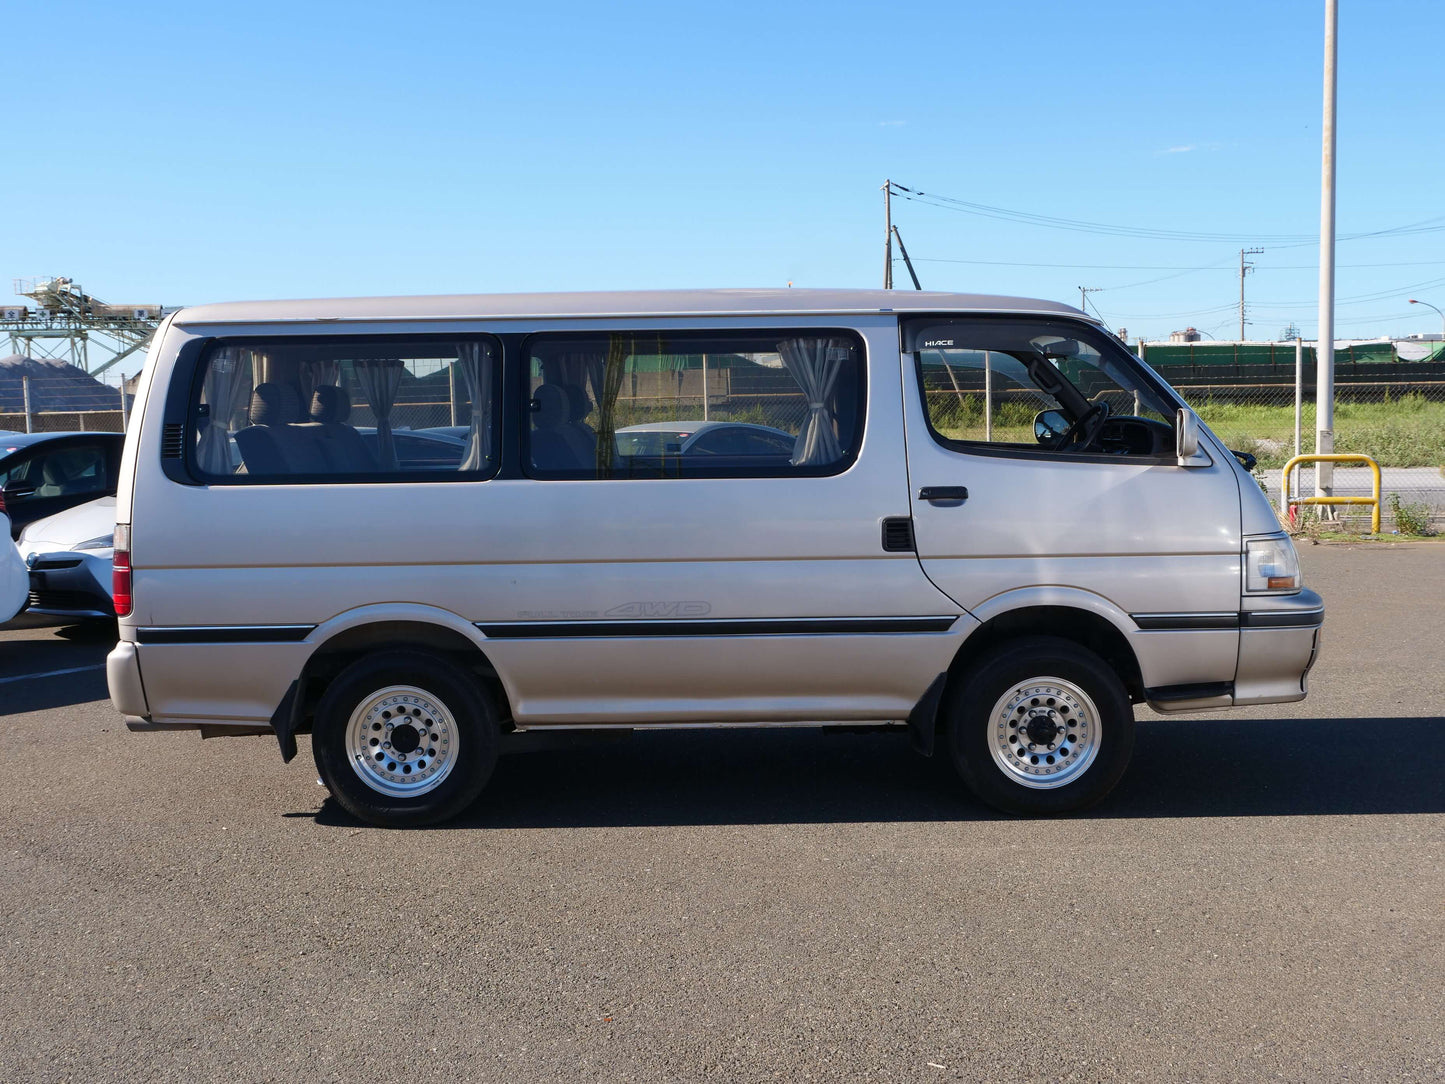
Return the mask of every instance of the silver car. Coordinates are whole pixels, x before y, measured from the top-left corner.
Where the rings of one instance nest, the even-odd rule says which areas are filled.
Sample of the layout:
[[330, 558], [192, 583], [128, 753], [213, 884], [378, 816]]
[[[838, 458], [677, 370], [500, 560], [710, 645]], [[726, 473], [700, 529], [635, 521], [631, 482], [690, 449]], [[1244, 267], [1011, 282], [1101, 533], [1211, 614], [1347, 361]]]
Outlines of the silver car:
[[[224, 304], [184, 310], [167, 319], [150, 349], [122, 462], [113, 563], [120, 641], [108, 660], [111, 696], [132, 729], [272, 735], [289, 761], [307, 732], [321, 778], [343, 808], [376, 825], [426, 824], [456, 815], [484, 788], [503, 745], [524, 731], [766, 725], [898, 728], [924, 753], [946, 755], [978, 798], [1013, 814], [1062, 814], [1100, 800], [1120, 778], [1132, 752], [1135, 703], [1167, 713], [1300, 700], [1319, 647], [1324, 605], [1302, 585], [1294, 548], [1250, 474], [1155, 373], [1081, 311], [1041, 300], [921, 292], [775, 290], [477, 296]], [[766, 438], [697, 452], [697, 418]], [[404, 434], [444, 426], [449, 454], [415, 457]]]

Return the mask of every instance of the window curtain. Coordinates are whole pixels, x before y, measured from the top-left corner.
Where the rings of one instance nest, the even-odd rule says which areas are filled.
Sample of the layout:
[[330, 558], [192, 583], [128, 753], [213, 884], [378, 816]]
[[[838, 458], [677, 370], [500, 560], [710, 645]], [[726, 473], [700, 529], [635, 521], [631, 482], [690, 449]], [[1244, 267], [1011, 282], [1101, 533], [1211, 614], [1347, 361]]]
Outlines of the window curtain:
[[483, 468], [488, 450], [493, 446], [491, 435], [491, 394], [493, 386], [493, 354], [490, 346], [479, 343], [461, 343], [457, 345], [458, 365], [471, 406], [468, 438], [465, 453], [458, 469], [464, 471], [477, 471]]
[[251, 352], [238, 347], [223, 347], [213, 354], [203, 382], [203, 393], [209, 408], [207, 424], [200, 434], [197, 446], [197, 463], [205, 473], [216, 475], [232, 474], [229, 446], [229, 423], [236, 412], [249, 397], [251, 382]]
[[559, 354], [554, 358], [561, 382], [572, 384], [589, 393], [594, 402], [600, 404], [604, 396], [604, 374], [607, 358], [603, 355], [595, 352], [573, 351]]
[[404, 368], [398, 360], [365, 359], [353, 362], [353, 373], [376, 419], [377, 451], [378, 462], [382, 470], [394, 470], [398, 466], [390, 419]]
[[794, 466], [808, 466], [832, 463], [842, 458], [843, 452], [835, 431], [835, 419], [827, 405], [844, 362], [852, 352], [845, 339], [800, 337], [779, 341], [778, 351], [784, 366], [808, 399], [808, 412], [797, 438], [791, 461]]
[[615, 432], [616, 423], [615, 408], [625, 373], [627, 359], [633, 352], [633, 344], [618, 334], [610, 337], [608, 353], [601, 368], [601, 395], [597, 401], [599, 418], [596, 455], [597, 477], [604, 478], [611, 475], [615, 460], [616, 449]]

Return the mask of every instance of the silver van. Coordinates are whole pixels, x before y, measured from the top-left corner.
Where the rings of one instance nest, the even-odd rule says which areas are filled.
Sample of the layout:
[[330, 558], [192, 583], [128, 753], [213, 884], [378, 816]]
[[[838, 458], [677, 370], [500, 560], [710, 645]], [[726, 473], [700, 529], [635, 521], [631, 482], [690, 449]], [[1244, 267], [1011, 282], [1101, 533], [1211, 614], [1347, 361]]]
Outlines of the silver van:
[[1158, 376], [1084, 313], [1049, 301], [940, 293], [785, 289], [409, 298], [219, 304], [184, 310], [166, 320], [150, 351], [125, 447], [118, 493], [114, 592], [121, 639], [107, 661], [110, 694], [131, 729], [274, 735], [287, 762], [308, 731], [321, 778], [341, 805], [367, 822], [398, 827], [454, 816], [481, 792], [504, 745], [522, 731], [764, 725], [901, 727], [925, 755], [940, 747], [979, 799], [1015, 814], [1060, 814], [1096, 802], [1120, 779], [1132, 752], [1135, 703], [1166, 713], [1300, 700], [1319, 647], [1323, 602], [1301, 584], [1296, 554], [1254, 478]]

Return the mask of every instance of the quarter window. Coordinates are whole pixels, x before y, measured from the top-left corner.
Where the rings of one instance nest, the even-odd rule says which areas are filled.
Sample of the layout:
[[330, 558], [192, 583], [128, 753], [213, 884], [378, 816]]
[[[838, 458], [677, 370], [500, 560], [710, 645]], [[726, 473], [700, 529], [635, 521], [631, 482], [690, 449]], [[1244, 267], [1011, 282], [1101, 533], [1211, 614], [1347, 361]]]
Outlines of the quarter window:
[[536, 335], [527, 341], [529, 376], [525, 459], [529, 474], [541, 478], [742, 477], [833, 474], [845, 469], [857, 453], [863, 413], [863, 357], [861, 342], [850, 332], [812, 329], [782, 332], [706, 333], [640, 332], [592, 336]]
[[219, 342], [206, 353], [193, 395], [190, 453], [193, 472], [209, 481], [317, 481], [487, 477], [497, 466], [495, 409], [500, 352], [493, 339], [474, 337], [463, 339], [348, 339]]

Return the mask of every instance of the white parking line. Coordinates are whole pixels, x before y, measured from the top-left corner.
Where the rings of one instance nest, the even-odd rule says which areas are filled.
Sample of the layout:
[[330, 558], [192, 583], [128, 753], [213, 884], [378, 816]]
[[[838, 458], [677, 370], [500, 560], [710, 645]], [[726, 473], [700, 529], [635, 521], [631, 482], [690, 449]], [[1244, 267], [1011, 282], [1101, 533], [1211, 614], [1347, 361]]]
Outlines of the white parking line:
[[0, 684], [4, 684], [24, 680], [33, 680], [106, 668], [104, 663], [100, 663], [37, 673], [0, 678]]

